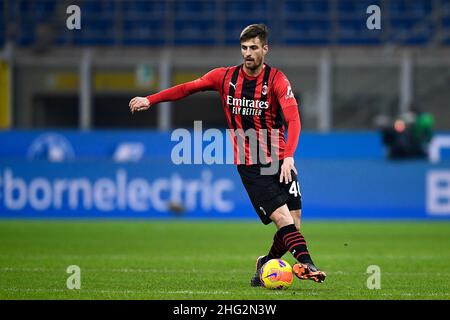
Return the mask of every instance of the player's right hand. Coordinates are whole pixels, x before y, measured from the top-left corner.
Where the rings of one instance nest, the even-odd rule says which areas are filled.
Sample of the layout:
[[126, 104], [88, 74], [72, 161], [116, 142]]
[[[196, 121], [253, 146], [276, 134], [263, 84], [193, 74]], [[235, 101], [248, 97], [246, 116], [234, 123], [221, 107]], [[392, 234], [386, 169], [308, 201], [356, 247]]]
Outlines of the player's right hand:
[[144, 111], [150, 108], [150, 104], [149, 100], [145, 97], [134, 97], [134, 98], [130, 100], [129, 105], [130, 110], [133, 114], [136, 111]]

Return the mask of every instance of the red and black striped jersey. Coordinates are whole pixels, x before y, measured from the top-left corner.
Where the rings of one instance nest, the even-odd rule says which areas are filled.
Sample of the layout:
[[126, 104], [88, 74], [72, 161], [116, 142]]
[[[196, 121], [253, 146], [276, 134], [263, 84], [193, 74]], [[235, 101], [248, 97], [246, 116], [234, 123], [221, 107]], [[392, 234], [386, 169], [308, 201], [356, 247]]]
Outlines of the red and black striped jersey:
[[[280, 160], [293, 155], [297, 146], [301, 127], [297, 102], [293, 94], [291, 86], [286, 76], [280, 71], [264, 63], [264, 67], [258, 76], [252, 77], [246, 74], [242, 66], [224, 67], [215, 69], [196, 80], [173, 87], [147, 97], [151, 105], [165, 101], [174, 101], [199, 91], [214, 90], [219, 92], [226, 117], [234, 148], [234, 164], [247, 164], [268, 163], [275, 159], [275, 155]], [[285, 123], [289, 127], [288, 142], [285, 141]]]

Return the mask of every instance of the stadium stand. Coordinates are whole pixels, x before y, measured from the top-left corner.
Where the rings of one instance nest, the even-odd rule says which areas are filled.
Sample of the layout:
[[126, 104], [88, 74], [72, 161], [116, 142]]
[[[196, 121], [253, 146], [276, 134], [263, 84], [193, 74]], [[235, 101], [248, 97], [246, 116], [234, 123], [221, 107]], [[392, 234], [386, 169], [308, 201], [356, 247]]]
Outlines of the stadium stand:
[[[45, 32], [50, 33], [53, 44], [61, 46], [80, 45], [114, 46], [169, 45], [230, 45], [236, 43], [236, 35], [246, 24], [254, 22], [266, 22], [271, 28], [276, 42], [286, 45], [378, 45], [386, 43], [405, 45], [450, 44], [450, 0], [284, 0], [280, 1], [270, 0], [229, 1], [219, 0], [171, 0], [167, 1], [153, 0], [119, 0], [115, 1], [95, 0], [86, 0], [74, 1], [82, 9], [82, 29], [74, 36], [67, 33], [64, 27], [67, 6], [72, 3], [54, 0], [0, 0], [0, 45], [8, 39], [20, 46], [33, 46], [40, 40], [40, 33]], [[364, 28], [367, 17], [366, 8], [373, 4], [379, 5], [382, 12], [382, 33]]]

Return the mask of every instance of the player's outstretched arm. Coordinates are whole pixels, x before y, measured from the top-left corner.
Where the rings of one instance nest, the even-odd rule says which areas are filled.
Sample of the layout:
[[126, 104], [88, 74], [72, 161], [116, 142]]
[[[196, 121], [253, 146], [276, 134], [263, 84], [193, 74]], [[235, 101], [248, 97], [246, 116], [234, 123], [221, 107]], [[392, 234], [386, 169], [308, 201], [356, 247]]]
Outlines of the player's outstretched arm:
[[218, 68], [209, 72], [200, 78], [193, 81], [187, 82], [161, 91], [155, 94], [144, 97], [135, 97], [129, 101], [130, 112], [134, 113], [136, 111], [145, 111], [151, 106], [161, 102], [174, 101], [181, 99], [196, 92], [208, 90], [218, 90], [220, 81], [222, 78], [226, 68]]

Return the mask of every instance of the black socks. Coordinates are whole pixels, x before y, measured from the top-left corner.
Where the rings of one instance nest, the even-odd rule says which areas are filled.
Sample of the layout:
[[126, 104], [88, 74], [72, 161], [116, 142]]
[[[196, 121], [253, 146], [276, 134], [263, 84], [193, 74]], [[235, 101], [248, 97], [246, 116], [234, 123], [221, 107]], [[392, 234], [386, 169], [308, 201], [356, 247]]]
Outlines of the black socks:
[[297, 229], [294, 224], [290, 224], [279, 229], [276, 233], [274, 237], [274, 241], [271, 249], [268, 256], [268, 260], [276, 258], [281, 258], [288, 250], [295, 258], [295, 259], [301, 263], [313, 263], [308, 251], [305, 239], [302, 235]]

